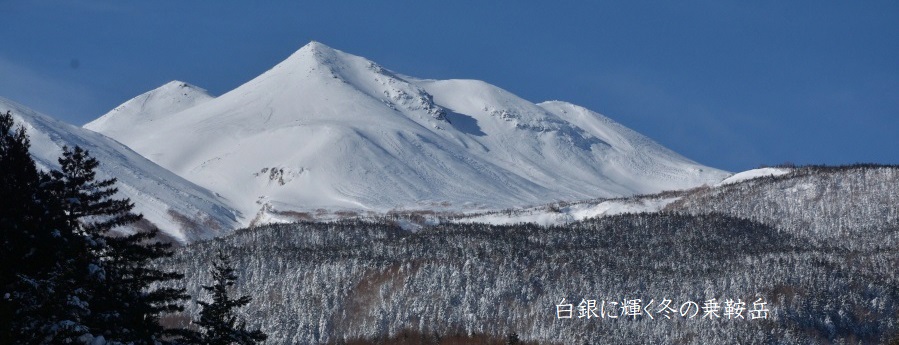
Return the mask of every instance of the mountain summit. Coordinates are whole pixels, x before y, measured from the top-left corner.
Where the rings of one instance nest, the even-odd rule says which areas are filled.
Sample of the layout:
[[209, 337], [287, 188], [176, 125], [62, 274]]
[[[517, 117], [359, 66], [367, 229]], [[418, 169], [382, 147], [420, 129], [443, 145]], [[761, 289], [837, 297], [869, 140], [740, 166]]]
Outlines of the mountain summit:
[[[505, 208], [565, 200], [631, 195], [715, 184], [729, 174], [723, 171], [702, 166], [595, 112], [564, 102], [531, 103], [495, 86], [476, 80], [430, 80], [401, 76], [368, 60], [313, 41], [258, 77], [217, 98], [205, 97], [181, 109], [169, 106], [171, 97], [147, 97], [138, 111], [114, 111], [84, 126], [112, 137], [164, 167], [197, 184], [225, 197], [244, 215], [257, 215], [256, 221], [268, 221], [277, 211], [431, 209]], [[171, 83], [159, 89], [171, 89]]]
[[185, 82], [175, 80], [129, 100], [104, 115], [85, 125], [84, 127], [93, 131], [109, 133], [120, 131], [114, 136], [121, 136], [130, 135], [134, 125], [138, 123], [143, 124], [156, 121], [164, 121], [166, 116], [204, 102], [214, 98], [206, 90]]

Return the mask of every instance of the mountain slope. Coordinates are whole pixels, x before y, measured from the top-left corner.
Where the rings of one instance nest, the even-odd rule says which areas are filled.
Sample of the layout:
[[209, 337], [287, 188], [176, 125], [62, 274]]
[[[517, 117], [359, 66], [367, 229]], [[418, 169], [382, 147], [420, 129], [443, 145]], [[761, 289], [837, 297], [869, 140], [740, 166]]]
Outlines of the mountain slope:
[[159, 227], [167, 235], [182, 243], [194, 240], [214, 237], [234, 229], [239, 223], [236, 211], [230, 208], [223, 200], [212, 193], [178, 176], [151, 162], [114, 140], [94, 132], [64, 123], [0, 97], [0, 111], [11, 111], [17, 125], [24, 125], [31, 140], [31, 153], [39, 168], [45, 170], [58, 168], [57, 158], [61, 155], [63, 145], [73, 147], [77, 145], [89, 151], [91, 155], [100, 161], [97, 174], [99, 179], [114, 177], [118, 179], [119, 197], [128, 197], [135, 203], [135, 212], [144, 214], [145, 219]]
[[341, 52], [314, 41], [258, 77], [225, 94], [173, 114], [155, 114], [166, 121], [144, 121], [142, 116], [115, 113], [115, 121], [101, 119], [86, 125], [120, 141], [164, 167], [233, 201], [241, 213], [263, 217], [282, 211], [307, 211], [321, 208], [384, 211], [394, 209], [461, 209], [514, 207], [551, 201], [618, 196], [686, 188], [720, 181], [728, 173], [697, 164], [600, 115], [566, 103], [553, 102], [536, 105], [484, 82], [460, 80], [439, 81], [418, 79], [395, 74], [364, 58]]

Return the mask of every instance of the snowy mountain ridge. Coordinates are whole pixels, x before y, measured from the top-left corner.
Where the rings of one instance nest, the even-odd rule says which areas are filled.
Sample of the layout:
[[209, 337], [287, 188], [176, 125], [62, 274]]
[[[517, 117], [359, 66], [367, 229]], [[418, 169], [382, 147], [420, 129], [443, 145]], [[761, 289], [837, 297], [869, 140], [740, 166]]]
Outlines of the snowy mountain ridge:
[[100, 162], [97, 173], [97, 179], [117, 178], [118, 198], [129, 198], [135, 205], [134, 212], [143, 214], [145, 219], [158, 227], [169, 237], [181, 243], [215, 237], [229, 232], [238, 226], [239, 214], [224, 201], [213, 193], [182, 178], [149, 161], [140, 155], [108, 137], [79, 127], [64, 123], [9, 100], [0, 97], [0, 112], [10, 111], [16, 123], [25, 127], [31, 143], [30, 152], [40, 170], [59, 169], [57, 158], [61, 155], [63, 146], [81, 146]]
[[634, 195], [718, 183], [729, 173], [700, 165], [603, 116], [582, 107], [558, 101], [535, 104], [482, 81], [418, 79], [394, 73], [369, 60], [312, 41], [264, 74], [216, 98], [196, 96], [197, 101], [182, 109], [168, 108], [167, 98], [147, 97], [139, 111], [113, 111], [84, 126], [120, 141], [151, 160], [194, 183], [224, 196], [244, 215], [244, 226], [256, 219], [278, 220], [266, 215], [319, 210], [352, 210], [381, 212], [398, 209], [444, 209], [455, 210], [518, 207], [555, 201]]

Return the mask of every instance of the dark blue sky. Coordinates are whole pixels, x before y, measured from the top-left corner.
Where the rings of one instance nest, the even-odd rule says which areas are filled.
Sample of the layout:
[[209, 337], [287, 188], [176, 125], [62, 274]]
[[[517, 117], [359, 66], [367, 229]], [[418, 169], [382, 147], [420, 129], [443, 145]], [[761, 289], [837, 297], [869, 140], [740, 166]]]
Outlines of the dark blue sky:
[[0, 0], [0, 95], [77, 125], [87, 122], [128, 99], [174, 79], [190, 82], [219, 95], [262, 73], [312, 39], [371, 60], [400, 73], [425, 78], [465, 78], [485, 80], [531, 101], [564, 100], [596, 110], [684, 155], [705, 164], [734, 171], [783, 162], [840, 164], [858, 162], [899, 163], [899, 1], [623, 1], [611, 4], [580, 1], [511, 2], [457, 1], [332, 1], [44, 1]]

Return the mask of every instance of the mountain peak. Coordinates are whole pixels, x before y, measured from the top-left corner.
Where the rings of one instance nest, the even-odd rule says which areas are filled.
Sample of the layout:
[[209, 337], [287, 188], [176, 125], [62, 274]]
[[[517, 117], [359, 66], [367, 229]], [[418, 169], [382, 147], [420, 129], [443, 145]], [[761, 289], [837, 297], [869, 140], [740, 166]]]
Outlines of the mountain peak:
[[338, 60], [338, 56], [341, 52], [322, 43], [316, 41], [312, 41], [302, 47], [281, 63], [278, 65], [295, 65], [300, 64], [323, 65], [328, 65], [332, 64]]
[[152, 92], [158, 90], [172, 90], [187, 89], [197, 91], [208, 95], [208, 92], [206, 90], [189, 83], [178, 80], [173, 80], [151, 91]]
[[154, 121], [166, 116], [215, 98], [204, 89], [183, 81], [174, 80], [129, 100], [100, 117], [84, 126], [84, 128], [100, 132], [111, 127], [118, 127], [117, 122], [131, 122], [135, 117], [143, 121]]
[[312, 40], [301, 48], [300, 47], [301, 52], [302, 50], [313, 51], [333, 51], [334, 49], [329, 46], [328, 46], [323, 43], [313, 40]]

